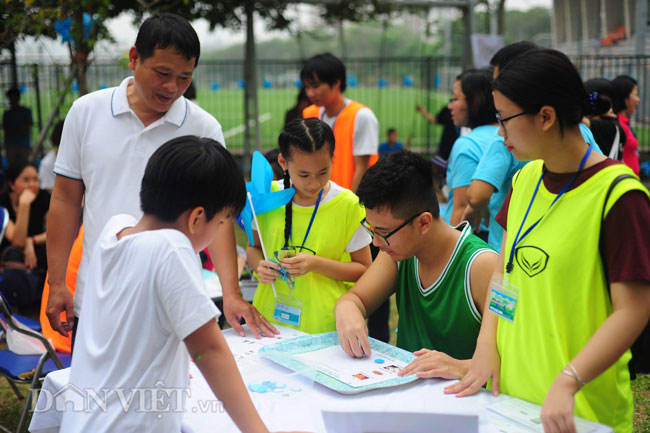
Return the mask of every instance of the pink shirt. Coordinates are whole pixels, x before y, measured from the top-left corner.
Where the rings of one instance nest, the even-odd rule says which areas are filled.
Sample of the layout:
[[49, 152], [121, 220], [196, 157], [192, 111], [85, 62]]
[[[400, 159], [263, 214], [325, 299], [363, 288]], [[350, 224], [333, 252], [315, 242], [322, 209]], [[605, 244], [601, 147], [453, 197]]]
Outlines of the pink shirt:
[[638, 143], [637, 139], [632, 132], [630, 126], [630, 119], [620, 113], [618, 115], [618, 120], [626, 135], [626, 141], [623, 150], [623, 162], [631, 168], [638, 177], [640, 171], [638, 149]]

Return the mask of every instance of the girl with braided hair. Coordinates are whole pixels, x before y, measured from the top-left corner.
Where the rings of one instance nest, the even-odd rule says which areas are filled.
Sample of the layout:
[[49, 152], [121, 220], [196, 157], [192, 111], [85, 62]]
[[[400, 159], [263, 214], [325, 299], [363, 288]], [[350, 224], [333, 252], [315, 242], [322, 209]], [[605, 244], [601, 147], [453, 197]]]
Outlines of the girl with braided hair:
[[[370, 237], [359, 223], [366, 215], [355, 194], [330, 180], [335, 141], [331, 128], [324, 122], [316, 118], [291, 120], [280, 134], [278, 162], [284, 171], [282, 183], [274, 181], [272, 191], [293, 186], [296, 190], [292, 200], [287, 206], [258, 216], [259, 231], [254, 231], [255, 246], [249, 245], [247, 251], [248, 260], [260, 280], [253, 303], [260, 313], [272, 322], [296, 328], [309, 333], [335, 331], [334, 304], [364, 272], [371, 263]], [[261, 231], [269, 261], [265, 259], [258, 240]]]

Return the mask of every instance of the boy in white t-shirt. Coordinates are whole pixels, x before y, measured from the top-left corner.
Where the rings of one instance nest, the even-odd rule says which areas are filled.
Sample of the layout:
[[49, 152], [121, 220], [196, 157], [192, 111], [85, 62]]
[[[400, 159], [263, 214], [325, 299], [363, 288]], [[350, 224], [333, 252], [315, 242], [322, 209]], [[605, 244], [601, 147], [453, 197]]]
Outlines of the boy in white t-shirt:
[[110, 219], [99, 238], [89, 264], [88, 285], [92, 286], [83, 301], [83, 311], [75, 344], [69, 383], [86, 395], [100, 396], [104, 407], [89, 396], [83, 411], [65, 410], [61, 432], [180, 432], [185, 399], [189, 392], [189, 353], [241, 432], [267, 432], [250, 399], [231, 353], [214, 319], [220, 314], [206, 294], [197, 253], [212, 241], [219, 226], [241, 210], [245, 202], [245, 184], [237, 165], [226, 149], [211, 139], [185, 136], [168, 141], [153, 154], [146, 167], [140, 194], [143, 216], [138, 222], [130, 215], [117, 215]]

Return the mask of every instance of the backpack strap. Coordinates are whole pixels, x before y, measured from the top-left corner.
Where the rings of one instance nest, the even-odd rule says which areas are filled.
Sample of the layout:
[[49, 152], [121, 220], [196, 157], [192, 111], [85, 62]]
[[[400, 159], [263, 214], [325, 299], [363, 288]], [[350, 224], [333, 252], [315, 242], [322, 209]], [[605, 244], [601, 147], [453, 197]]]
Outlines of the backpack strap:
[[[606, 194], [601, 217], [601, 221], [604, 221], [605, 215], [605, 210], [610, 197], [613, 190], [618, 183], [623, 180], [630, 178], [636, 178], [635, 176], [628, 174], [621, 174], [612, 181]], [[601, 236], [603, 228], [602, 223], [601, 224]]]

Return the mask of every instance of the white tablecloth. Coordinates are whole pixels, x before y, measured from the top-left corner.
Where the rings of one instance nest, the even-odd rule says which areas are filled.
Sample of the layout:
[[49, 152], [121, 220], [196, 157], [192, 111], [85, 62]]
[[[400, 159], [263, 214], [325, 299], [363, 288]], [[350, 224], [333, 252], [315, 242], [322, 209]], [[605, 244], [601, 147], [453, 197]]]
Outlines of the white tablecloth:
[[[534, 431], [484, 408], [497, 402], [520, 401], [507, 396], [494, 397], [486, 390], [474, 396], [462, 398], [444, 394], [442, 389], [451, 382], [437, 379], [418, 380], [409, 384], [391, 388], [375, 390], [355, 395], [342, 395], [259, 356], [256, 351], [263, 345], [274, 343], [275, 339], [257, 340], [249, 334], [244, 339], [230, 329], [224, 333], [247, 387], [272, 381], [277, 385], [276, 392], [249, 392], [254, 404], [270, 431], [287, 430], [311, 431], [318, 433], [346, 432], [355, 433], [370, 428], [366, 421], [373, 420], [385, 427], [382, 431], [391, 432], [390, 420], [400, 419], [400, 432], [438, 431], [459, 432], [476, 431], [476, 423], [480, 433], [527, 432]], [[186, 402], [183, 429], [185, 433], [238, 432], [234, 424], [215, 397], [197, 367], [192, 363], [190, 370], [190, 396]], [[68, 385], [69, 370], [61, 370], [49, 374], [45, 380], [29, 430], [35, 433], [58, 432], [64, 403], [56, 399]], [[279, 327], [284, 339], [301, 333], [287, 328]], [[586, 431], [605, 433], [613, 430], [593, 424]], [[403, 427], [406, 419], [414, 423], [413, 429]], [[351, 419], [345, 419], [346, 414], [351, 414]], [[323, 411], [328, 423], [326, 428]], [[423, 430], [422, 423], [427, 423]]]

